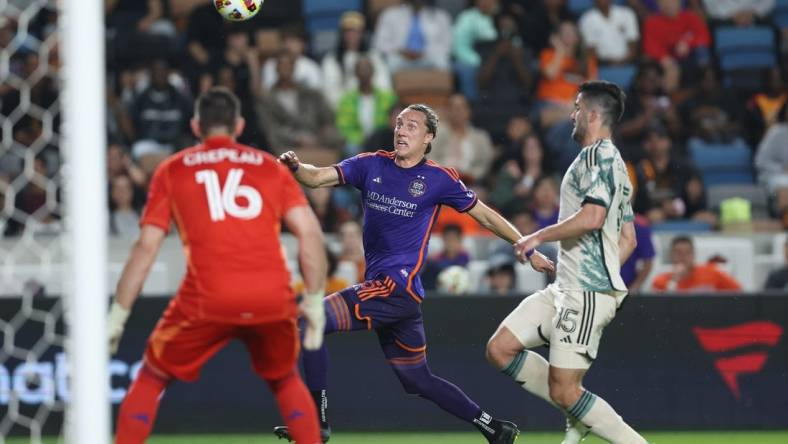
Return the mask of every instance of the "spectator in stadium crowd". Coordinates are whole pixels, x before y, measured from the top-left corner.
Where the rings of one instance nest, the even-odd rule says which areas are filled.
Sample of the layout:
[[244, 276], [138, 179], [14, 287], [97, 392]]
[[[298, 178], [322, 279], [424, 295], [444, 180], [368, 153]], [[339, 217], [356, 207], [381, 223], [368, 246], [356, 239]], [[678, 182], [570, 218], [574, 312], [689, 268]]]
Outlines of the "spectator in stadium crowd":
[[110, 218], [109, 222], [110, 230], [110, 234], [121, 237], [128, 238], [136, 238], [140, 233], [138, 208], [135, 208], [135, 192], [134, 185], [130, 177], [126, 175], [116, 175], [110, 179]]
[[110, 84], [108, 80], [106, 90], [106, 108], [107, 130], [108, 138], [122, 141], [129, 144], [132, 140], [134, 130], [128, 108], [124, 104], [114, 88]]
[[266, 133], [273, 152], [280, 153], [293, 148], [327, 148], [338, 152], [344, 143], [336, 127], [334, 113], [319, 91], [306, 87], [296, 81], [294, 74], [296, 59], [290, 51], [285, 50], [280, 52], [276, 58], [277, 82], [256, 104], [257, 115], [260, 119], [260, 125]]
[[336, 119], [337, 126], [346, 143], [346, 154], [353, 155], [361, 151], [364, 139], [368, 137], [377, 129], [389, 126], [389, 110], [397, 101], [397, 96], [392, 90], [375, 87], [373, 81], [375, 68], [371, 58], [363, 55], [356, 60], [356, 76], [358, 80], [358, 87], [346, 92], [340, 100], [337, 108]]
[[613, 0], [595, 0], [595, 6], [584, 13], [579, 19], [579, 29], [586, 46], [601, 64], [622, 64], [634, 61], [638, 53], [637, 48], [640, 37], [636, 13], [629, 6], [613, 4]]
[[63, 230], [55, 204], [60, 201], [59, 190], [53, 195], [48, 188], [56, 181], [51, 171], [48, 170], [46, 161], [39, 155], [33, 159], [33, 171], [35, 176], [24, 185], [17, 193], [14, 207], [26, 216], [23, 223], [24, 233], [32, 235], [53, 235], [58, 234]]
[[167, 57], [174, 48], [174, 42], [177, 35], [177, 29], [168, 16], [169, 2], [162, 0], [105, 0], [105, 8], [108, 42], [108, 56], [109, 60], [116, 59], [122, 62], [136, 61], [146, 57]]
[[775, 6], [775, 0], [703, 0], [704, 5], [708, 16], [712, 21], [724, 23], [731, 23], [737, 26], [744, 27], [750, 26], [758, 22], [766, 22]]
[[335, 232], [338, 225], [342, 220], [347, 220], [347, 217], [342, 217], [333, 197], [333, 190], [329, 188], [305, 188], [304, 192], [324, 232], [329, 233]]
[[694, 74], [700, 66], [708, 64], [710, 55], [709, 50], [711, 39], [708, 27], [702, 17], [692, 10], [682, 9], [681, 0], [658, 0], [659, 12], [648, 16], [644, 23], [643, 36], [643, 52], [646, 56], [663, 64], [678, 65], [685, 77]]
[[785, 261], [784, 265], [780, 268], [771, 272], [768, 276], [765, 286], [765, 290], [777, 290], [788, 291], [788, 239], [787, 237], [784, 246], [784, 257]]
[[351, 270], [355, 271], [355, 279], [353, 282], [359, 283], [364, 282], [365, 260], [361, 225], [356, 220], [349, 220], [341, 224], [338, 231], [340, 244], [340, 251], [338, 255], [339, 267], [340, 270]]
[[405, 69], [413, 69], [422, 68], [448, 70], [451, 50], [451, 18], [448, 13], [438, 8], [431, 6], [427, 0], [405, 0], [402, 4], [388, 7], [379, 15], [374, 37], [374, 48], [383, 55], [392, 73]]
[[247, 26], [234, 25], [226, 29], [226, 45], [223, 51], [215, 55], [211, 64], [212, 70], [216, 75], [216, 84], [227, 87], [237, 95], [241, 102], [241, 113], [245, 116], [246, 122], [243, 133], [238, 138], [241, 143], [248, 143], [257, 146], [264, 142], [254, 108], [255, 99], [263, 95], [262, 86], [259, 81], [261, 69], [260, 59], [257, 51], [250, 44], [250, 39]]
[[658, 223], [666, 220], [685, 219], [703, 220], [713, 225], [716, 221], [715, 215], [706, 209], [706, 194], [700, 174], [692, 164], [680, 158], [667, 131], [663, 126], [655, 125], [647, 130], [644, 142], [646, 157], [636, 164], [635, 173], [636, 177], [635, 190], [636, 195], [633, 206], [635, 213], [646, 215], [652, 223]]
[[394, 138], [394, 128], [396, 124], [396, 119], [399, 114], [406, 107], [400, 102], [396, 102], [389, 108], [388, 115], [388, 124], [373, 131], [363, 142], [363, 149], [367, 152], [372, 152], [380, 150], [392, 151], [393, 149], [392, 142]]
[[508, 10], [518, 19], [519, 25], [524, 42], [535, 55], [550, 46], [549, 38], [559, 27], [561, 23], [575, 20], [567, 5], [567, 0], [536, 0], [522, 3], [515, 0], [509, 0]]
[[135, 141], [131, 149], [132, 155], [147, 173], [151, 173], [162, 160], [175, 151], [176, 147], [187, 145], [186, 141], [190, 140], [189, 129], [189, 121], [193, 113], [191, 99], [169, 82], [169, 66], [166, 60], [158, 59], [151, 64], [150, 71], [150, 85], [136, 97], [131, 107], [130, 113], [134, 128]]
[[[751, 145], [757, 145], [764, 133], [774, 124], [780, 120], [779, 112], [788, 99], [788, 92], [785, 87], [785, 73], [778, 67], [773, 67], [764, 70], [763, 75], [764, 79], [763, 83], [764, 87], [762, 91], [756, 92], [748, 102], [746, 106], [749, 116], [749, 141]], [[742, 105], [737, 103], [739, 107]]]
[[363, 15], [355, 11], [347, 11], [340, 17], [340, 39], [336, 50], [327, 53], [322, 60], [323, 85], [322, 90], [324, 95], [332, 106], [337, 107], [343, 95], [359, 88], [360, 80], [357, 75], [357, 62], [362, 57], [368, 58], [372, 65], [374, 75], [371, 80], [372, 86], [376, 89], [386, 91], [392, 88], [390, 72], [387, 65], [378, 53], [369, 49], [364, 33], [366, 24], [366, 20]]
[[777, 216], [781, 218], [784, 228], [788, 230], [788, 103], [782, 106], [779, 112], [779, 120], [768, 129], [759, 145], [755, 159], [755, 164], [758, 174], [759, 181], [766, 186], [770, 193], [775, 196], [775, 204]]
[[695, 253], [694, 244], [691, 238], [687, 236], [677, 236], [671, 242], [670, 251], [671, 271], [660, 274], [655, 277], [652, 284], [653, 289], [659, 292], [706, 292], [729, 291], [741, 291], [742, 287], [734, 278], [718, 268], [715, 262], [699, 265], [695, 263]]
[[553, 176], [542, 176], [535, 183], [533, 189], [532, 211], [537, 224], [538, 230], [557, 223], [559, 214], [559, 185]]
[[[645, 22], [652, 14], [660, 12], [660, 0], [627, 0], [627, 4], [635, 11], [640, 21]], [[705, 13], [703, 9], [702, 0], [681, 0], [680, 4], [681, 10], [689, 10], [695, 12], [699, 17], [704, 17]]]
[[477, 78], [478, 98], [474, 105], [479, 125], [491, 133], [495, 139], [501, 139], [506, 131], [508, 119], [513, 115], [528, 113], [531, 98], [532, 80], [530, 65], [531, 57], [523, 45], [517, 22], [513, 16], [505, 13], [496, 17], [498, 39], [491, 42], [479, 42], [476, 47], [482, 59]]
[[441, 236], [443, 247], [440, 251], [435, 254], [430, 256], [426, 262], [424, 270], [421, 276], [425, 289], [435, 289], [437, 286], [437, 276], [444, 270], [454, 265], [466, 267], [470, 261], [470, 257], [463, 244], [463, 232], [461, 226], [454, 224], [447, 224], [442, 231]]
[[591, 52], [587, 50], [580, 39], [577, 28], [573, 22], [566, 21], [562, 23], [550, 38], [550, 47], [545, 49], [540, 53], [539, 66], [541, 77], [536, 93], [537, 97], [542, 103], [540, 121], [543, 128], [549, 127], [558, 120], [567, 120], [573, 106], [576, 93], [579, 85], [587, 80], [597, 78], [597, 61]]
[[490, 199], [493, 204], [506, 215], [510, 214], [523, 207], [525, 201], [529, 199], [538, 180], [547, 173], [546, 168], [546, 160], [541, 142], [536, 134], [528, 134], [521, 143], [520, 152], [516, 157], [506, 160], [495, 175], [495, 180]]
[[107, 179], [111, 179], [119, 175], [127, 175], [131, 180], [134, 186], [139, 191], [144, 191], [147, 185], [148, 176], [144, 170], [136, 164], [128, 153], [126, 148], [120, 144], [114, 141], [110, 141], [107, 151], [106, 160], [107, 158]]
[[663, 67], [656, 62], [648, 61], [640, 64], [627, 97], [624, 114], [617, 130], [617, 139], [621, 144], [621, 153], [625, 160], [638, 161], [643, 157], [642, 147], [649, 128], [655, 125], [664, 125], [673, 140], [679, 140], [682, 128], [678, 109], [671, 99], [669, 87], [677, 85], [671, 85], [666, 81]]
[[[282, 28], [281, 32], [282, 44], [283, 50], [291, 55], [294, 61], [294, 66], [293, 81], [300, 86], [315, 90], [322, 90], [323, 86], [323, 82], [322, 71], [318, 63], [306, 56], [307, 42], [307, 38], [304, 29], [299, 25], [293, 23]], [[272, 89], [278, 82], [280, 74], [278, 67], [279, 57], [272, 57], [267, 60], [263, 66], [262, 73], [262, 83], [265, 91]]]
[[648, 219], [644, 216], [636, 214], [634, 222], [637, 244], [633, 252], [627, 260], [622, 266], [620, 272], [623, 280], [630, 294], [638, 293], [643, 289], [647, 279], [651, 272], [656, 254], [654, 245], [651, 238], [652, 234], [651, 228]]
[[457, 169], [463, 179], [470, 183], [480, 180], [486, 176], [495, 154], [490, 137], [487, 132], [471, 125], [471, 108], [466, 97], [461, 94], [454, 94], [448, 100], [447, 121], [448, 125], [443, 125], [432, 143], [431, 159], [443, 166]]
[[493, 16], [498, 12], [499, 0], [475, 0], [472, 7], [465, 10], [458, 16], [453, 29], [453, 47], [452, 51], [455, 61], [455, 70], [458, 74], [459, 86], [462, 93], [472, 101], [477, 98], [477, 77], [482, 58], [475, 48], [477, 42], [493, 41], [497, 39], [497, 32]]
[[699, 84], [678, 107], [682, 121], [692, 123], [690, 135], [696, 135], [701, 124], [706, 119], [711, 119], [711, 122], [728, 122], [720, 129], [720, 123], [715, 124], [707, 132], [734, 137], [741, 133], [741, 127], [739, 123], [745, 120], [745, 114], [741, 102], [726, 89], [722, 86], [718, 72], [714, 66], [708, 65], [701, 69], [699, 73]]
[[219, 56], [224, 48], [224, 39], [217, 36], [217, 29], [231, 29], [220, 15], [216, 13], [216, 9], [212, 1], [202, 5], [194, 6], [188, 16], [185, 35], [186, 43], [185, 47], [186, 53], [184, 67], [184, 73], [188, 78], [191, 85], [196, 86], [201, 75], [212, 71], [211, 62]]
[[516, 277], [514, 265], [515, 263], [514, 259], [510, 253], [501, 251], [494, 254], [488, 259], [488, 268], [486, 274], [486, 282], [489, 293], [494, 296], [509, 296], [514, 294], [516, 289]]

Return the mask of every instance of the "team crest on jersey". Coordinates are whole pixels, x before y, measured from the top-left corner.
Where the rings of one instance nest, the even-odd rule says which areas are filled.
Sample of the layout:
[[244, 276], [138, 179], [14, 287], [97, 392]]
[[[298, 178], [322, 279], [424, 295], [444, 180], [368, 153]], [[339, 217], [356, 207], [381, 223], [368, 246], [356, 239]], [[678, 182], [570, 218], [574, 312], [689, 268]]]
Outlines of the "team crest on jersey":
[[426, 183], [418, 178], [411, 181], [408, 190], [410, 194], [414, 197], [419, 197], [423, 195], [426, 191]]

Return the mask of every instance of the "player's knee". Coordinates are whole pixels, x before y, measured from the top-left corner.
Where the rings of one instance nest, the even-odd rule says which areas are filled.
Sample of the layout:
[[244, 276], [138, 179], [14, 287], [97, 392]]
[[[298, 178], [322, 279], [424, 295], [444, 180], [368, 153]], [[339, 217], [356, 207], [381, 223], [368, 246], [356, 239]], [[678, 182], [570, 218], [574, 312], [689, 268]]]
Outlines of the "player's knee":
[[489, 363], [498, 369], [503, 369], [510, 363], [521, 350], [516, 350], [506, 344], [506, 341], [502, 340], [498, 334], [494, 334], [488, 342], [486, 348], [486, 357]]
[[549, 394], [551, 399], [555, 404], [564, 409], [567, 409], [573, 405], [581, 395], [581, 387], [574, 384], [564, 384], [551, 379], [549, 385]]
[[426, 384], [428, 384], [432, 376], [430, 372], [424, 369], [420, 371], [397, 372], [401, 383], [405, 392], [412, 395], [420, 395], [424, 393]]

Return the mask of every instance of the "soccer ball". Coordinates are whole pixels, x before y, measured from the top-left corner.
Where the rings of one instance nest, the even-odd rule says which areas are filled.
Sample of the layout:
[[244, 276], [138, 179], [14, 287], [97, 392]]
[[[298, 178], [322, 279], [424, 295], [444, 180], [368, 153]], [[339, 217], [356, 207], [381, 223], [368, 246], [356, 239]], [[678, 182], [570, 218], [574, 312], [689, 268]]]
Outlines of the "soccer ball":
[[218, 12], [226, 19], [232, 21], [242, 21], [247, 20], [255, 16], [259, 11], [264, 1], [265, 0], [214, 0], [214, 5]]
[[458, 265], [454, 265], [447, 268], [439, 273], [437, 277], [437, 286], [439, 290], [447, 293], [457, 295], [467, 293], [470, 288], [470, 273], [466, 268]]

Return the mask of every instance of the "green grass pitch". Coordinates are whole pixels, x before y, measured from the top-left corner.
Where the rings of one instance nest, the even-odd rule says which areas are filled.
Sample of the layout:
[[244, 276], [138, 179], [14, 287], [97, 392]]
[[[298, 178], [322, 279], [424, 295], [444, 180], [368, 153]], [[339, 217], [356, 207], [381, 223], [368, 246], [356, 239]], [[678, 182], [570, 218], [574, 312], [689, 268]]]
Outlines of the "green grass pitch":
[[[788, 431], [778, 432], [740, 432], [644, 432], [645, 437], [654, 444], [788, 444]], [[332, 435], [331, 444], [483, 444], [484, 441], [478, 433], [439, 433], [435, 432], [415, 433], [382, 433], [339, 433]], [[158, 435], [150, 438], [147, 444], [285, 444], [284, 440], [278, 440], [272, 436], [250, 435]], [[516, 444], [559, 444], [563, 435], [556, 433], [522, 433]], [[601, 444], [606, 442], [596, 437], [588, 437], [582, 444]], [[27, 444], [29, 440], [16, 438], [5, 441], [9, 444]], [[43, 441], [47, 444], [56, 444], [56, 439]]]

